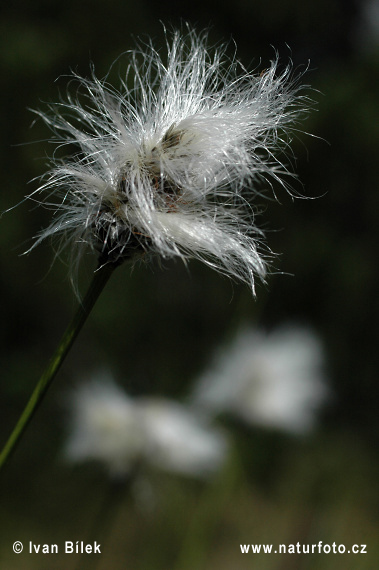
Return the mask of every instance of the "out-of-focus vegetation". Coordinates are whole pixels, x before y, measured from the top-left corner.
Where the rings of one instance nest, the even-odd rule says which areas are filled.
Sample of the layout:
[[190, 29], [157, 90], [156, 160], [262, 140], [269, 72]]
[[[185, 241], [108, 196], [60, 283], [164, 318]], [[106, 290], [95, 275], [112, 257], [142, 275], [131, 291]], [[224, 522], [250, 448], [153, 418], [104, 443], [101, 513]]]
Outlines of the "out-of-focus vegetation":
[[[277, 49], [284, 63], [290, 58], [303, 69], [310, 63], [304, 79], [315, 90], [309, 94], [317, 103], [303, 128], [314, 136], [299, 134], [293, 145], [299, 179], [296, 187], [313, 200], [294, 199], [278, 188], [279, 203], [267, 201], [262, 217], [272, 251], [283, 253], [275, 261], [276, 272], [254, 300], [246, 287], [232, 283], [197, 263], [190, 263], [189, 271], [179, 263], [119, 268], [104, 292], [52, 388], [0, 480], [1, 564], [6, 569], [82, 568], [83, 558], [73, 555], [42, 556], [12, 553], [13, 541], [63, 544], [65, 540], [96, 540], [104, 544], [97, 568], [170, 569], [366, 569], [375, 567], [378, 528], [377, 511], [377, 384], [379, 365], [377, 343], [378, 267], [376, 237], [379, 216], [376, 163], [379, 140], [378, 73], [379, 57], [378, 24], [373, 17], [364, 18], [366, 3], [342, 0], [312, 2], [240, 0], [222, 4], [215, 0], [192, 1], [183, 5], [164, 0], [80, 2], [15, 1], [2, 8], [0, 26], [1, 115], [0, 121], [2, 181], [0, 195], [0, 211], [13, 207], [39, 184], [30, 180], [42, 174], [53, 150], [46, 127], [32, 115], [29, 109], [43, 109], [65, 91], [70, 68], [88, 76], [92, 60], [98, 76], [103, 77], [116, 57], [134, 46], [133, 36], [151, 36], [163, 43], [161, 20], [168, 25], [186, 20], [201, 29], [209, 25], [211, 42], [234, 38], [243, 64], [263, 68]], [[224, 421], [224, 427], [233, 434], [234, 448], [223, 470], [210, 482], [199, 482], [171, 475], [151, 474], [139, 494], [125, 487], [113, 502], [111, 483], [99, 466], [70, 467], [61, 458], [66, 422], [65, 400], [68, 388], [106, 365], [130, 394], [186, 398], [197, 374], [206, 366], [215, 347], [246, 322], [270, 328], [285, 321], [299, 321], [311, 325], [322, 338], [328, 360], [327, 370], [333, 398], [321, 417], [318, 432], [301, 440]], [[50, 213], [25, 203], [0, 218], [1, 362], [0, 441], [5, 441], [77, 304], [70, 287], [65, 260], [53, 263], [53, 249], [46, 243], [23, 258], [18, 255], [31, 245], [31, 238], [48, 222]], [[240, 543], [309, 544], [319, 543], [367, 544], [367, 555], [241, 555]], [[80, 277], [84, 289], [94, 262], [90, 257]]]

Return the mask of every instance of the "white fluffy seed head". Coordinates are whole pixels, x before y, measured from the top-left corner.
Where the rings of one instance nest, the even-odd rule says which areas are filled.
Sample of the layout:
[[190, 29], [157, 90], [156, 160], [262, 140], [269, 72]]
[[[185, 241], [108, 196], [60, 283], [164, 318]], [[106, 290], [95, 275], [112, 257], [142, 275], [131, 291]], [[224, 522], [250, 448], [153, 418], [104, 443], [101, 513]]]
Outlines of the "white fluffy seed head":
[[73, 462], [98, 461], [108, 468], [112, 475], [125, 475], [132, 472], [138, 466], [152, 467], [195, 477], [207, 477], [218, 471], [226, 460], [228, 444], [223, 432], [211, 427], [207, 421], [182, 404], [164, 398], [131, 398], [116, 384], [109, 373], [99, 373], [93, 380], [78, 387], [70, 396], [71, 417], [69, 435], [65, 447], [65, 456]]
[[119, 262], [143, 252], [158, 253], [162, 257], [198, 258], [225, 274], [247, 281], [254, 292], [254, 275], [265, 278], [266, 264], [259, 250], [262, 233], [255, 227], [252, 201], [259, 192], [257, 185], [260, 180], [279, 180], [285, 185], [283, 175], [289, 174], [276, 152], [288, 144], [288, 133], [305, 108], [306, 100], [300, 93], [298, 83], [292, 80], [289, 66], [278, 75], [276, 59], [261, 75], [247, 72], [237, 60], [227, 58], [225, 46], [208, 50], [206, 35], [191, 31], [184, 37], [177, 31], [167, 43], [167, 57], [163, 59], [150, 43], [127, 54], [131, 61], [118, 91], [104, 80], [75, 77], [80, 88], [63, 103], [51, 107], [52, 114], [39, 113], [55, 134], [58, 144], [75, 144], [80, 149], [78, 154], [64, 161], [54, 161], [45, 183], [29, 197], [35, 199], [38, 192], [48, 193], [42, 203], [57, 210], [51, 225], [38, 236], [33, 247], [49, 236], [63, 236], [61, 247], [71, 242], [73, 265], [77, 267], [81, 255], [87, 246], [100, 253], [100, 263]]
[[325, 355], [321, 341], [313, 330], [302, 326], [286, 324], [268, 334], [258, 329], [247, 328], [240, 331], [229, 346], [222, 347], [211, 365], [197, 381], [192, 398], [193, 404], [211, 415], [226, 412], [241, 418], [248, 423], [304, 435], [316, 426], [318, 411], [331, 397], [325, 372]]

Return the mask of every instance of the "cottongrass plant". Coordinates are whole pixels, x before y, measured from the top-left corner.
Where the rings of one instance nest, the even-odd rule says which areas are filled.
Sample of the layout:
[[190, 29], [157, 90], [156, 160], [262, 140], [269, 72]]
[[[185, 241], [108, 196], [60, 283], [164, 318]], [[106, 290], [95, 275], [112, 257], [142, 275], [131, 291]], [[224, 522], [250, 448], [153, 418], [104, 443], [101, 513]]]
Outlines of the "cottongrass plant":
[[257, 192], [256, 184], [261, 178], [283, 180], [281, 176], [288, 173], [274, 153], [283, 143], [283, 129], [292, 128], [304, 107], [304, 101], [290, 77], [290, 67], [277, 75], [277, 60], [259, 76], [249, 73], [236, 60], [226, 62], [225, 48], [220, 48], [211, 54], [206, 47], [206, 37], [190, 32], [186, 38], [175, 32], [165, 63], [151, 44], [129, 53], [130, 64], [119, 91], [94, 77], [90, 80], [75, 76], [83, 98], [68, 96], [68, 101], [52, 107], [50, 115], [39, 113], [53, 131], [58, 144], [75, 144], [81, 151], [69, 161], [55, 163], [45, 182], [31, 197], [37, 199], [39, 193], [47, 194], [45, 205], [57, 212], [50, 226], [41, 233], [34, 245], [51, 236], [63, 236], [61, 247], [70, 244], [74, 267], [88, 246], [100, 253], [101, 263], [119, 262], [138, 253], [156, 253], [163, 257], [198, 258], [225, 274], [247, 281], [254, 291], [254, 275], [264, 278], [266, 272], [265, 263], [257, 248], [262, 234], [253, 223], [251, 199]]
[[209, 423], [186, 406], [165, 398], [151, 397], [132, 398], [115, 382], [109, 373], [102, 373], [95, 376], [91, 381], [78, 386], [70, 395], [70, 413], [69, 431], [64, 453], [66, 458], [74, 463], [93, 461], [100, 462], [113, 477], [123, 477], [131, 473], [137, 468], [142, 469], [152, 467], [166, 471], [199, 478], [210, 476], [221, 467], [226, 458], [227, 442], [223, 433], [215, 428], [210, 427]]
[[316, 426], [319, 409], [327, 403], [331, 396], [326, 377], [326, 360], [321, 340], [311, 328], [292, 324], [285, 324], [268, 333], [251, 327], [240, 330], [231, 343], [219, 350], [210, 366], [196, 381], [191, 399], [195, 407], [201, 409], [211, 416], [226, 413], [241, 419], [247, 423], [300, 435], [308, 433]]
[[77, 89], [63, 101], [38, 114], [52, 130], [54, 142], [60, 147], [74, 144], [78, 150], [74, 156], [63, 160], [52, 158], [52, 166], [39, 188], [27, 197], [54, 211], [50, 225], [37, 236], [31, 249], [47, 238], [58, 238], [58, 254], [68, 246], [73, 274], [77, 273], [82, 255], [88, 248], [98, 254], [98, 266], [91, 285], [18, 424], [0, 458], [0, 466], [8, 456], [31, 417], [114, 268], [124, 261], [156, 254], [163, 258], [199, 259], [220, 272], [248, 283], [254, 293], [255, 276], [265, 280], [266, 262], [261, 250], [262, 234], [255, 225], [253, 209], [259, 182], [285, 181], [288, 172], [280, 158], [289, 145], [290, 135], [307, 104], [297, 80], [292, 78], [290, 66], [279, 73], [276, 59], [260, 74], [248, 72], [235, 58], [228, 59], [225, 46], [208, 50], [206, 33], [198, 35], [190, 29], [186, 36], [176, 31], [167, 41], [167, 57], [163, 59], [150, 42], [128, 53], [129, 65], [118, 90], [94, 75], [89, 79], [75, 75], [70, 83], [77, 82]]
[[229, 452], [228, 439], [224, 431], [216, 427], [190, 407], [170, 399], [159, 397], [131, 397], [114, 380], [107, 370], [93, 374], [91, 378], [79, 384], [66, 395], [68, 413], [67, 436], [63, 450], [63, 458], [72, 465], [97, 464], [103, 468], [108, 477], [104, 495], [100, 503], [100, 508], [92, 523], [88, 543], [101, 538], [102, 544], [110, 534], [117, 511], [128, 500], [132, 500], [133, 504], [139, 511], [151, 514], [156, 504], [154, 475], [161, 472], [188, 480], [207, 481], [216, 476], [226, 465]]

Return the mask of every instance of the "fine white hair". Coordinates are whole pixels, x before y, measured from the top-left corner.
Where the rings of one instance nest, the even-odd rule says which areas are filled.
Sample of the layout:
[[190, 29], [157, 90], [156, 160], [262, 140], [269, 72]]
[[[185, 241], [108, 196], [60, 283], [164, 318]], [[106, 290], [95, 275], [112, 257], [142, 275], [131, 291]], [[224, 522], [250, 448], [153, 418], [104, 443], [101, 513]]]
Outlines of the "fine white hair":
[[307, 105], [307, 98], [301, 95], [299, 81], [293, 78], [290, 65], [279, 73], [277, 57], [261, 74], [249, 72], [234, 57], [228, 58], [225, 46], [208, 49], [206, 33], [198, 34], [191, 30], [184, 35], [175, 31], [167, 42], [167, 57], [163, 58], [150, 42], [128, 53], [129, 65], [118, 90], [94, 75], [89, 79], [73, 74], [79, 88], [59, 104], [50, 106], [50, 113], [38, 113], [54, 132], [54, 140], [60, 145], [73, 144], [80, 148], [78, 153], [63, 161], [55, 159], [42, 185], [28, 197], [35, 200], [40, 191], [44, 196], [41, 203], [55, 211], [51, 224], [37, 236], [34, 247], [47, 237], [62, 236], [58, 252], [70, 242], [74, 269], [78, 267], [81, 255], [87, 246], [100, 253], [100, 264], [109, 262], [118, 263], [139, 253], [156, 253], [163, 257], [198, 258], [224, 274], [246, 281], [254, 291], [254, 275], [265, 279], [266, 263], [260, 245], [263, 236], [254, 222], [254, 199], [259, 193], [259, 182], [278, 180], [286, 187], [285, 177], [290, 174], [280, 158], [290, 143], [289, 134]]

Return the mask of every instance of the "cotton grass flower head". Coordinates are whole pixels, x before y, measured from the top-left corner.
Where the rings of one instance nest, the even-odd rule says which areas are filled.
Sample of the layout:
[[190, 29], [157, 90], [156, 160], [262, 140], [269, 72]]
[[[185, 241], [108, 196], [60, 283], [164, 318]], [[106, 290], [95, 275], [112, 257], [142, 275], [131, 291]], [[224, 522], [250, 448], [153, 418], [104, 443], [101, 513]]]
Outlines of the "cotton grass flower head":
[[266, 264], [260, 251], [261, 232], [255, 226], [252, 201], [259, 192], [257, 184], [261, 181], [284, 180], [288, 172], [278, 156], [289, 141], [288, 135], [307, 104], [289, 67], [278, 73], [277, 59], [260, 74], [250, 73], [235, 59], [226, 57], [226, 47], [208, 49], [206, 33], [198, 34], [191, 30], [185, 35], [175, 31], [167, 41], [167, 57], [163, 57], [150, 43], [127, 53], [129, 65], [118, 89], [95, 77], [88, 79], [73, 75], [78, 84], [77, 91], [59, 104], [50, 106], [51, 114], [39, 113], [55, 134], [55, 140], [58, 145], [74, 144], [79, 149], [77, 154], [63, 161], [55, 159], [44, 183], [28, 197], [34, 200], [42, 193], [42, 203], [56, 211], [51, 224], [37, 236], [33, 247], [48, 237], [61, 236], [58, 254], [68, 243], [71, 247], [73, 268], [77, 268], [82, 254], [88, 248], [100, 253], [100, 263], [117, 263], [141, 253], [155, 253], [165, 259], [176, 257], [183, 259], [197, 258], [221, 272], [248, 283], [254, 292], [254, 275], [265, 278]]
[[193, 476], [206, 476], [210, 475], [219, 469], [225, 460], [227, 449], [227, 442], [223, 433], [209, 426], [207, 422], [193, 411], [178, 403], [164, 398], [147, 398], [139, 400], [139, 407], [143, 424], [148, 435], [148, 445], [147, 454], [151, 463], [162, 469]]
[[83, 383], [70, 396], [70, 408], [71, 416], [69, 437], [66, 444], [65, 456], [73, 462], [98, 461], [106, 465], [110, 472], [115, 475], [127, 473], [139, 458], [144, 449], [145, 439], [133, 401], [114, 383], [109, 375], [100, 375], [91, 382]]
[[325, 359], [323, 349], [319, 339], [310, 328], [291, 325], [286, 325], [267, 334], [258, 329], [248, 328], [238, 334], [230, 345], [220, 350], [211, 367], [198, 379], [193, 395], [194, 403], [210, 413], [215, 414], [226, 412], [241, 418], [248, 423], [299, 434], [309, 432], [315, 425], [320, 406], [327, 401], [329, 394], [324, 373]]
[[222, 432], [209, 426], [207, 422], [197, 417], [193, 411], [176, 402], [161, 398], [130, 398], [113, 380], [109, 374], [101, 374], [90, 382], [83, 384], [71, 394], [71, 420], [70, 431], [65, 450], [66, 457], [73, 462], [97, 461], [103, 464], [112, 475], [120, 476], [128, 474], [137, 466], [148, 466], [171, 472], [198, 477], [206, 477], [218, 470], [225, 459], [227, 448], [226, 440]]

